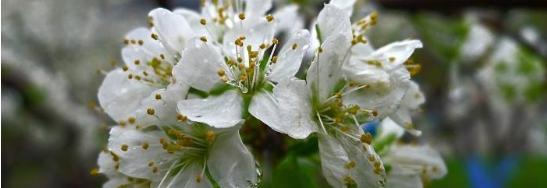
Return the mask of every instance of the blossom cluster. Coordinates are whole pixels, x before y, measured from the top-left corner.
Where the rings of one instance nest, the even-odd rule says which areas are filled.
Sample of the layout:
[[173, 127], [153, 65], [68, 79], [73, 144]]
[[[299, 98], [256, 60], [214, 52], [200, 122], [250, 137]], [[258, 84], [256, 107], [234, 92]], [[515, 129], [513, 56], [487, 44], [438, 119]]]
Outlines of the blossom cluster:
[[[421, 187], [423, 179], [441, 177], [447, 172], [441, 157], [427, 146], [396, 144], [392, 141], [407, 132], [416, 136], [421, 133], [413, 128], [410, 116], [425, 100], [417, 84], [409, 79], [421, 66], [408, 60], [415, 49], [423, 47], [419, 40], [408, 40], [392, 43], [376, 50], [370, 45], [364, 33], [378, 21], [375, 12], [352, 24], [350, 20], [354, 1], [333, 0], [322, 9], [310, 30], [295, 28], [293, 23], [298, 21], [297, 6], [289, 6], [267, 15], [272, 5], [271, 0], [213, 1], [202, 1], [200, 13], [185, 9], [168, 10], [159, 8], [151, 11], [148, 16], [148, 28], [138, 28], [129, 32], [124, 39], [125, 46], [122, 50], [124, 65], [108, 73], [99, 90], [98, 96], [101, 107], [118, 124], [111, 128], [107, 147], [99, 156], [97, 173], [105, 174], [110, 179], [103, 187], [258, 187], [260, 182], [257, 166], [252, 154], [242, 141], [239, 130], [247, 120], [256, 119], [276, 131], [297, 139], [304, 139], [315, 133], [317, 137], [323, 175], [332, 187]], [[362, 125], [381, 120], [378, 135], [365, 131]], [[282, 33], [286, 33], [286, 40], [276, 39]], [[314, 57], [306, 61], [307, 53]]]

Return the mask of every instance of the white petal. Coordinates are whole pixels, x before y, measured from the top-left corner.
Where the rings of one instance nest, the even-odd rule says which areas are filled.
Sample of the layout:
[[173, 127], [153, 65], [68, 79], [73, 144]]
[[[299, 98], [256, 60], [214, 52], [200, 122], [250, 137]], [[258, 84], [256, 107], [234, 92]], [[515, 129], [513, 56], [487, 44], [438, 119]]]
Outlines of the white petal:
[[412, 170], [416, 173], [419, 173], [426, 176], [426, 178], [438, 179], [446, 175], [447, 171], [446, 166], [442, 158], [438, 152], [432, 148], [426, 145], [419, 146], [411, 145], [394, 145], [386, 156], [386, 160], [391, 162], [391, 164], [407, 169]]
[[[281, 50], [278, 55], [278, 61], [274, 64], [271, 65], [271, 73], [268, 75], [271, 80], [275, 82], [279, 82], [284, 79], [292, 78], [298, 71], [300, 67], [304, 54], [309, 46], [310, 38], [310, 33], [306, 30], [302, 30], [298, 32], [290, 39], [288, 41]], [[293, 49], [293, 45], [297, 45], [295, 49]]]
[[409, 173], [407, 169], [397, 167], [393, 167], [390, 172], [386, 186], [386, 188], [423, 188], [422, 178], [419, 174], [410, 172]]
[[[336, 187], [345, 187], [345, 183], [344, 178], [351, 177], [355, 182], [359, 188], [370, 187], [381, 187], [380, 180], [384, 181], [382, 176], [376, 175], [373, 170], [374, 169], [373, 164], [368, 161], [368, 157], [372, 155], [377, 161], [381, 162], [378, 155], [374, 151], [372, 147], [367, 145], [367, 150], [363, 149], [362, 144], [357, 141], [354, 142], [347, 140], [347, 137], [341, 136], [337, 138], [319, 133], [319, 147], [323, 174], [331, 186]], [[351, 162], [355, 162], [355, 167], [350, 169], [344, 167]]]
[[[377, 50], [368, 56], [367, 59], [373, 60], [377, 60], [383, 62], [389, 62], [384, 64], [385, 67], [386, 65], [386, 69], [390, 69], [394, 67], [398, 66], [405, 62], [412, 54], [416, 48], [422, 48], [422, 43], [418, 40], [404, 40], [406, 41], [395, 42], [387, 45]], [[390, 58], [393, 59], [394, 60], [390, 60]]]
[[342, 62], [348, 54], [350, 43], [350, 39], [347, 39], [344, 35], [336, 34], [325, 41], [322, 46], [323, 52], [319, 53], [317, 58], [317, 62], [311, 64], [307, 72], [306, 82], [313, 88], [314, 92], [318, 92], [320, 101], [323, 101], [332, 95], [334, 91], [336, 84], [342, 80]]
[[245, 1], [246, 3], [245, 14], [249, 17], [263, 17], [266, 12], [271, 8], [272, 4], [272, 0], [247, 0]]
[[303, 17], [298, 14], [298, 6], [296, 5], [288, 5], [274, 12], [273, 17], [274, 15], [274, 20], [276, 23], [276, 32], [285, 32], [290, 36], [288, 37], [292, 37], [292, 34], [301, 29], [304, 28], [304, 21]]
[[388, 115], [398, 109], [400, 102], [406, 91], [408, 86], [403, 84], [393, 88], [388, 88], [387, 91], [381, 89], [365, 88], [351, 93], [343, 97], [344, 104], [348, 105], [353, 104], [358, 105], [364, 109], [375, 110], [379, 113], [379, 117], [384, 117]]
[[281, 113], [279, 108], [278, 103], [272, 94], [265, 91], [263, 91], [254, 95], [249, 106], [249, 111], [254, 117], [258, 119], [271, 128], [278, 132], [287, 133], [291, 132], [291, 126], [283, 123], [284, 122], [281, 118]]
[[347, 14], [349, 16], [351, 16], [353, 11], [353, 7], [356, 1], [357, 0], [331, 0], [329, 4], [331, 4], [339, 8], [340, 9], [344, 10]]
[[412, 110], [420, 108], [418, 107], [425, 102], [425, 98], [419, 87], [419, 85], [413, 81], [411, 81], [409, 85], [409, 88], [405, 94], [405, 96], [403, 97], [401, 105], [408, 108]]
[[230, 90], [218, 96], [210, 96], [204, 99], [189, 99], [178, 102], [178, 110], [180, 114], [187, 116], [190, 120], [207, 124], [213, 127], [218, 128], [226, 128], [231, 127], [242, 121], [242, 111], [243, 99], [236, 90]]
[[[215, 24], [210, 24], [211, 21], [212, 23], [212, 18], [207, 16], [208, 15], [201, 15], [197, 12], [191, 9], [183, 8], [180, 7], [173, 10], [173, 13], [180, 15], [185, 18], [193, 30], [195, 36], [206, 36], [208, 39], [215, 40], [217, 39], [218, 31], [219, 27]], [[204, 26], [199, 22], [202, 18], [209, 22], [206, 26]]]
[[385, 118], [381, 123], [379, 129], [379, 131], [378, 138], [382, 138], [386, 137], [390, 135], [394, 135], [398, 138], [399, 138], [404, 135], [405, 130], [398, 124], [389, 118]]
[[215, 180], [219, 183], [220, 187], [248, 187], [257, 182], [257, 171], [254, 159], [252, 155], [243, 143], [237, 129], [219, 133], [211, 149], [207, 163], [212, 176]]
[[334, 5], [330, 4], [326, 4], [319, 14], [317, 21], [317, 25], [319, 26], [322, 39], [326, 40], [330, 37], [336, 34], [341, 34], [350, 40], [352, 39], [352, 35], [350, 18], [348, 14], [344, 11]]
[[[137, 124], [138, 124], [144, 127], [152, 125], [171, 125], [179, 123], [176, 118], [177, 114], [177, 102], [181, 100], [185, 99], [187, 92], [189, 88], [186, 84], [182, 83], [175, 83], [168, 86], [164, 89], [159, 89], [155, 91], [149, 96], [142, 101], [141, 106], [134, 114], [137, 120]], [[149, 109], [154, 109], [154, 114], [148, 114]], [[161, 99], [155, 99], [158, 94]]]
[[195, 188], [208, 188], [212, 187], [211, 183], [210, 183], [205, 175], [202, 177], [200, 182], [197, 181], [197, 177], [202, 175], [203, 166], [196, 164], [192, 164], [188, 166], [187, 166], [168, 181], [165, 181], [169, 183], [164, 183], [162, 187], [161, 188], [165, 187], [166, 188], [174, 187]]
[[[162, 131], [156, 130], [144, 132], [130, 127], [124, 127], [116, 126], [111, 129], [108, 145], [109, 150], [119, 156], [119, 171], [129, 176], [140, 178], [148, 179], [159, 182], [174, 160], [176, 160], [176, 156], [165, 151], [160, 143], [160, 138], [165, 137]], [[155, 162], [152, 168], [148, 166], [150, 162]], [[154, 167], [158, 167], [158, 171], [154, 173], [153, 168]], [[143, 145], [148, 144], [148, 148], [144, 149]]]
[[188, 47], [184, 52], [180, 61], [173, 69], [173, 74], [177, 81], [184, 82], [194, 88], [207, 92], [222, 81], [221, 80], [217, 73], [221, 69], [225, 69], [224, 66], [223, 58], [215, 48], [211, 44], [197, 40], [191, 40]]
[[113, 157], [110, 153], [110, 152], [101, 151], [99, 155], [97, 163], [98, 163], [99, 169], [99, 173], [104, 174], [109, 177], [113, 177], [114, 176], [119, 175], [119, 173], [115, 168], [116, 163], [113, 159]]
[[316, 131], [318, 126], [313, 119], [311, 100], [310, 94], [305, 82], [302, 80], [292, 80], [288, 79], [279, 83], [274, 89], [274, 95], [279, 105], [280, 118], [281, 116], [284, 121], [280, 124], [285, 127], [276, 127], [283, 133], [287, 134], [293, 138], [298, 139], [306, 138], [310, 134]]
[[116, 121], [124, 119], [140, 107], [140, 101], [150, 94], [150, 93], [156, 89], [133, 79], [128, 79], [127, 74], [120, 69], [116, 69], [108, 73], [100, 87], [98, 93], [98, 99], [101, 106], [110, 117]]
[[[174, 58], [167, 51], [162, 45], [159, 41], [152, 39], [150, 30], [146, 28], [141, 27], [133, 30], [126, 34], [125, 40], [131, 41], [122, 49], [122, 57], [126, 66], [135, 73], [141, 74], [142, 71], [146, 71], [151, 72], [153, 71], [150, 66], [147, 66], [147, 63], [151, 61], [155, 58], [159, 60], [162, 56], [170, 63], [174, 63]], [[140, 62], [138, 65], [134, 62], [138, 60]]]
[[194, 32], [185, 18], [168, 10], [162, 8], [158, 8], [153, 10], [149, 13], [149, 16], [152, 20], [153, 24], [153, 29], [159, 36], [162, 43], [172, 51], [172, 53], [180, 53], [184, 49], [186, 41], [194, 36]]
[[384, 84], [382, 83], [390, 84], [390, 77], [389, 73], [382, 68], [374, 65], [366, 63], [367, 62], [356, 58], [352, 58], [348, 63], [344, 64], [343, 68], [345, 74], [351, 81], [355, 81], [361, 84], [373, 85]]

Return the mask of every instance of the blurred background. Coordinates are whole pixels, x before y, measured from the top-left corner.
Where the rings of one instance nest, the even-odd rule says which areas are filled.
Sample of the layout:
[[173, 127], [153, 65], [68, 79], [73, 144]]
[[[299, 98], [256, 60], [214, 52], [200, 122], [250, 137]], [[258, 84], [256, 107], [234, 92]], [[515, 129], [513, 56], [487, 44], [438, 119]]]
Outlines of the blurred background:
[[[378, 24], [369, 32], [369, 39], [377, 48], [393, 41], [414, 38], [423, 40], [425, 48], [418, 50], [412, 60], [421, 65], [421, 72], [413, 78], [419, 83], [428, 101], [415, 116], [415, 125], [425, 133], [419, 142], [426, 142], [441, 152], [448, 167], [448, 174], [445, 178], [428, 183], [425, 187], [462, 187], [485, 188], [518, 187], [547, 187], [547, 77], [547, 1], [543, 0], [366, 0], [358, 0], [353, 14], [356, 19], [375, 10], [379, 12]], [[156, 7], [174, 8], [182, 6], [198, 10], [199, 0], [2, 0], [1, 63], [2, 187], [100, 187], [106, 177], [90, 175], [90, 170], [95, 167], [98, 153], [106, 143], [108, 128], [113, 122], [98, 109], [96, 95], [104, 73], [121, 64], [120, 52], [124, 34], [134, 27], [145, 26], [147, 12]], [[260, 153], [258, 159], [273, 161], [264, 164], [264, 187], [324, 187], [317, 157], [312, 154], [317, 150], [314, 137], [302, 142], [293, 141], [263, 128], [260, 133], [244, 138], [255, 153]], [[307, 24], [320, 10], [325, 0], [274, 0], [274, 8], [291, 3], [300, 4], [300, 12]]]

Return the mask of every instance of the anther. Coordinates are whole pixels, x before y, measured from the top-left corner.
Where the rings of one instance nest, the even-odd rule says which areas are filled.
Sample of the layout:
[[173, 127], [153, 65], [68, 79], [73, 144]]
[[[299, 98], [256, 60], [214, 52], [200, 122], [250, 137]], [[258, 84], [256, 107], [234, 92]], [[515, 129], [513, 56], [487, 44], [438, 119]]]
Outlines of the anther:
[[155, 97], [156, 100], [161, 100], [162, 98], [163, 97], [159, 94], [156, 94]]
[[147, 150], [149, 148], [149, 144], [145, 142], [145, 143], [142, 144], [142, 148], [145, 150]]
[[99, 175], [99, 169], [98, 168], [94, 168], [90, 170], [90, 175], [95, 176]]
[[129, 43], [129, 39], [124, 39], [123, 42], [124, 44], [128, 45]]
[[356, 162], [352, 160], [353, 161], [351, 161], [347, 163], [346, 163], [344, 167], [347, 169], [351, 169], [355, 167], [356, 163]]
[[272, 56], [271, 61], [272, 64], [275, 64], [277, 61], [278, 57], [276, 56]]
[[296, 49], [298, 46], [297, 42], [296, 44], [295, 42], [292, 46], [292, 49], [295, 50], [296, 50]]
[[129, 117], [128, 120], [129, 124], [134, 124], [136, 122], [136, 118], [134, 117]]
[[176, 117], [179, 122], [185, 122], [187, 120], [187, 116], [181, 114], [177, 114]]
[[389, 57], [388, 60], [392, 63], [397, 59], [394, 57]]
[[147, 110], [147, 114], [150, 115], [154, 115], [155, 114], [155, 110], [152, 108], [148, 108]]
[[274, 18], [271, 14], [266, 16], [266, 20], [269, 22], [272, 22]]
[[362, 134], [360, 138], [360, 141], [363, 143], [369, 144], [370, 145], [372, 141], [372, 139], [373, 139], [371, 134], [367, 132], [363, 134]]
[[124, 144], [122, 145], [121, 146], [121, 150], [125, 152], [126, 151], [128, 150], [128, 145]]
[[279, 42], [280, 41], [276, 38], [275, 38], [273, 39], [272, 40], [272, 44], [277, 45]]
[[207, 40], [206, 36], [202, 36], [201, 38], [200, 36], [200, 40], [204, 42], [207, 42]]
[[144, 43], [144, 41], [142, 40], [138, 40], [138, 44], [142, 46]]
[[239, 13], [239, 15], [238, 16], [240, 20], [244, 20], [245, 18], [245, 14], [243, 13]]
[[197, 183], [200, 183], [202, 178], [201, 175], [197, 175], [195, 179]]
[[223, 75], [224, 77], [225, 73], [224, 69], [219, 69], [217, 72], [218, 75], [222, 77]]
[[135, 60], [134, 63], [135, 65], [139, 65], [140, 64], [140, 60]]
[[152, 32], [151, 37], [152, 39], [157, 40], [159, 39], [157, 38], [159, 38], [157, 34], [153, 33]]
[[206, 19], [202, 18], [201, 20], [200, 18], [200, 24], [202, 25], [206, 25], [207, 22]]

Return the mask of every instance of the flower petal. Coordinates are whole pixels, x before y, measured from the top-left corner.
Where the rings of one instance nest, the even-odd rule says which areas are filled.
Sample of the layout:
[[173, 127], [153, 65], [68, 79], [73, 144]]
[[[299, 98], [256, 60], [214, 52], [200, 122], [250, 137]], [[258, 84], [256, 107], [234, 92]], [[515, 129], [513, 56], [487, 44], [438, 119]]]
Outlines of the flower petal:
[[238, 129], [219, 133], [211, 149], [211, 152], [208, 159], [207, 164], [213, 178], [219, 183], [220, 187], [249, 187], [257, 182], [257, 170], [253, 156], [245, 146], [242, 141], [238, 131]]
[[353, 11], [354, 3], [355, 5], [356, 0], [331, 0], [329, 4], [331, 4], [337, 7], [338, 8], [343, 10], [349, 16], [351, 16]]
[[446, 166], [442, 158], [438, 152], [432, 148], [426, 145], [417, 146], [415, 145], [394, 145], [386, 155], [385, 159], [390, 162], [393, 166], [397, 166], [401, 168], [412, 170], [416, 173], [426, 176], [425, 178], [429, 178], [436, 179], [440, 178], [446, 175], [447, 171]]
[[317, 24], [320, 29], [321, 37], [323, 40], [327, 40], [330, 37], [336, 34], [340, 34], [344, 36], [349, 40], [353, 39], [352, 38], [351, 24], [349, 15], [343, 10], [339, 8], [332, 4], [326, 4], [319, 14], [317, 20]]
[[275, 30], [277, 33], [282, 32], [284, 32], [290, 36], [287, 37], [292, 38], [292, 35], [301, 29], [304, 28], [304, 21], [303, 17], [298, 14], [298, 6], [296, 5], [288, 5], [274, 12], [273, 17], [274, 15], [274, 21], [276, 22], [276, 26]]
[[197, 40], [189, 40], [189, 45], [184, 52], [180, 61], [173, 69], [173, 74], [177, 81], [185, 82], [192, 87], [207, 92], [222, 81], [217, 73], [220, 69], [226, 69], [221, 55], [211, 44]]
[[269, 75], [269, 79], [275, 82], [279, 82], [284, 79], [292, 78], [298, 71], [300, 67], [304, 54], [309, 46], [310, 38], [310, 33], [306, 30], [302, 30], [298, 32], [290, 39], [288, 41], [281, 50], [278, 55], [278, 59], [276, 63], [271, 65], [271, 71]]
[[272, 4], [272, 0], [248, 0], [244, 1], [246, 2], [245, 14], [249, 17], [261, 17], [271, 8]]
[[282, 123], [281, 114], [280, 110], [278, 106], [279, 104], [271, 93], [264, 91], [254, 94], [249, 107], [249, 111], [254, 117], [258, 119], [271, 128], [278, 132], [287, 133], [291, 132], [291, 126], [286, 124]]
[[[246, 19], [241, 22], [238, 22], [235, 27], [227, 31], [223, 37], [223, 51], [230, 57], [235, 59], [237, 57], [243, 57], [243, 59], [247, 61], [249, 55], [246, 48], [250, 46], [253, 51], [258, 51], [261, 44], [271, 44], [273, 38], [275, 33], [275, 24], [268, 22], [264, 19], [260, 19], [255, 21]], [[243, 47], [236, 46], [235, 41], [242, 36], [246, 38], [243, 41]]]
[[389, 175], [388, 176], [388, 180], [386, 186], [386, 188], [423, 188], [422, 177], [418, 174], [411, 172], [409, 172], [409, 170], [403, 168], [393, 167], [392, 168]]
[[153, 25], [153, 31], [158, 34], [162, 43], [169, 49], [174, 53], [181, 53], [185, 46], [186, 41], [193, 37], [194, 37], [194, 32], [185, 18], [168, 10], [162, 8], [158, 8], [153, 10], [149, 13], [149, 17]]
[[110, 151], [119, 156], [119, 171], [129, 176], [157, 181], [161, 180], [161, 179], [172, 163], [177, 158], [172, 154], [170, 154], [162, 148], [162, 144], [160, 144], [160, 138], [166, 137], [161, 131], [157, 130], [144, 132], [131, 127], [127, 127], [116, 126], [111, 129], [108, 143], [108, 147]]
[[288, 79], [279, 83], [274, 89], [274, 95], [279, 105], [280, 117], [283, 117], [283, 121], [277, 129], [283, 133], [287, 134], [293, 138], [298, 139], [306, 138], [310, 134], [317, 131], [317, 126], [318, 126], [312, 118], [313, 116], [311, 101], [310, 102], [311, 96], [304, 80], [294, 80]]
[[[319, 134], [319, 150], [321, 158], [322, 170], [323, 174], [332, 187], [346, 187], [346, 183], [352, 180], [359, 187], [381, 187], [382, 183], [380, 181], [384, 182], [384, 178], [383, 175], [377, 175], [374, 171], [374, 163], [377, 162], [382, 165], [379, 157], [370, 145], [363, 145], [357, 141], [350, 141], [349, 138], [342, 136], [336, 137], [323, 134]], [[369, 161], [369, 157], [373, 157], [375, 161]], [[353, 163], [353, 167], [348, 167], [350, 163]]]
[[317, 57], [316, 56], [317, 61], [311, 64], [309, 69], [307, 73], [306, 80], [315, 92], [319, 93], [319, 97], [320, 101], [323, 101], [332, 95], [334, 91], [336, 85], [343, 79], [342, 70], [342, 65], [344, 60], [348, 54], [350, 45], [350, 40], [344, 36], [339, 34], [335, 34], [324, 42], [322, 46], [323, 52], [319, 53]]
[[[178, 123], [177, 116], [177, 102], [181, 100], [185, 99], [187, 92], [189, 88], [186, 84], [182, 83], [175, 83], [170, 85], [163, 89], [159, 89], [155, 91], [141, 102], [141, 107], [136, 111], [134, 115], [137, 121], [136, 123], [141, 126], [146, 127], [152, 125], [172, 125]], [[153, 114], [149, 114], [149, 109], [153, 109]]]
[[108, 115], [116, 121], [124, 119], [140, 107], [140, 101], [150, 94], [155, 88], [138, 81], [128, 78], [127, 74], [120, 69], [115, 69], [108, 73], [100, 87], [98, 93], [98, 99], [101, 106]]
[[[206, 177], [201, 177], [203, 168], [202, 165], [195, 164], [191, 164], [178, 172], [177, 174], [168, 181], [170, 183], [165, 183], [161, 188], [166, 187], [164, 188], [177, 187], [182, 187], [187, 188], [185, 187], [198, 188], [209, 188], [213, 186], [211, 184]], [[200, 181], [198, 182], [197, 180], [199, 176]]]
[[187, 116], [190, 120], [207, 124], [213, 127], [218, 128], [226, 128], [234, 126], [242, 120], [242, 111], [243, 99], [236, 90], [230, 90], [218, 96], [210, 96], [204, 99], [189, 99], [178, 102], [178, 110], [180, 114]]
[[422, 43], [418, 40], [403, 40], [405, 41], [395, 42], [391, 43], [381, 48], [370, 54], [366, 59], [373, 60], [377, 60], [383, 62], [386, 70], [388, 70], [400, 65], [406, 61], [413, 53], [416, 48], [422, 48]]
[[421, 91], [418, 84], [414, 81], [410, 81], [409, 88], [405, 94], [402, 100], [401, 105], [411, 110], [418, 109], [420, 105], [421, 105], [425, 102], [425, 98], [423, 93]]

